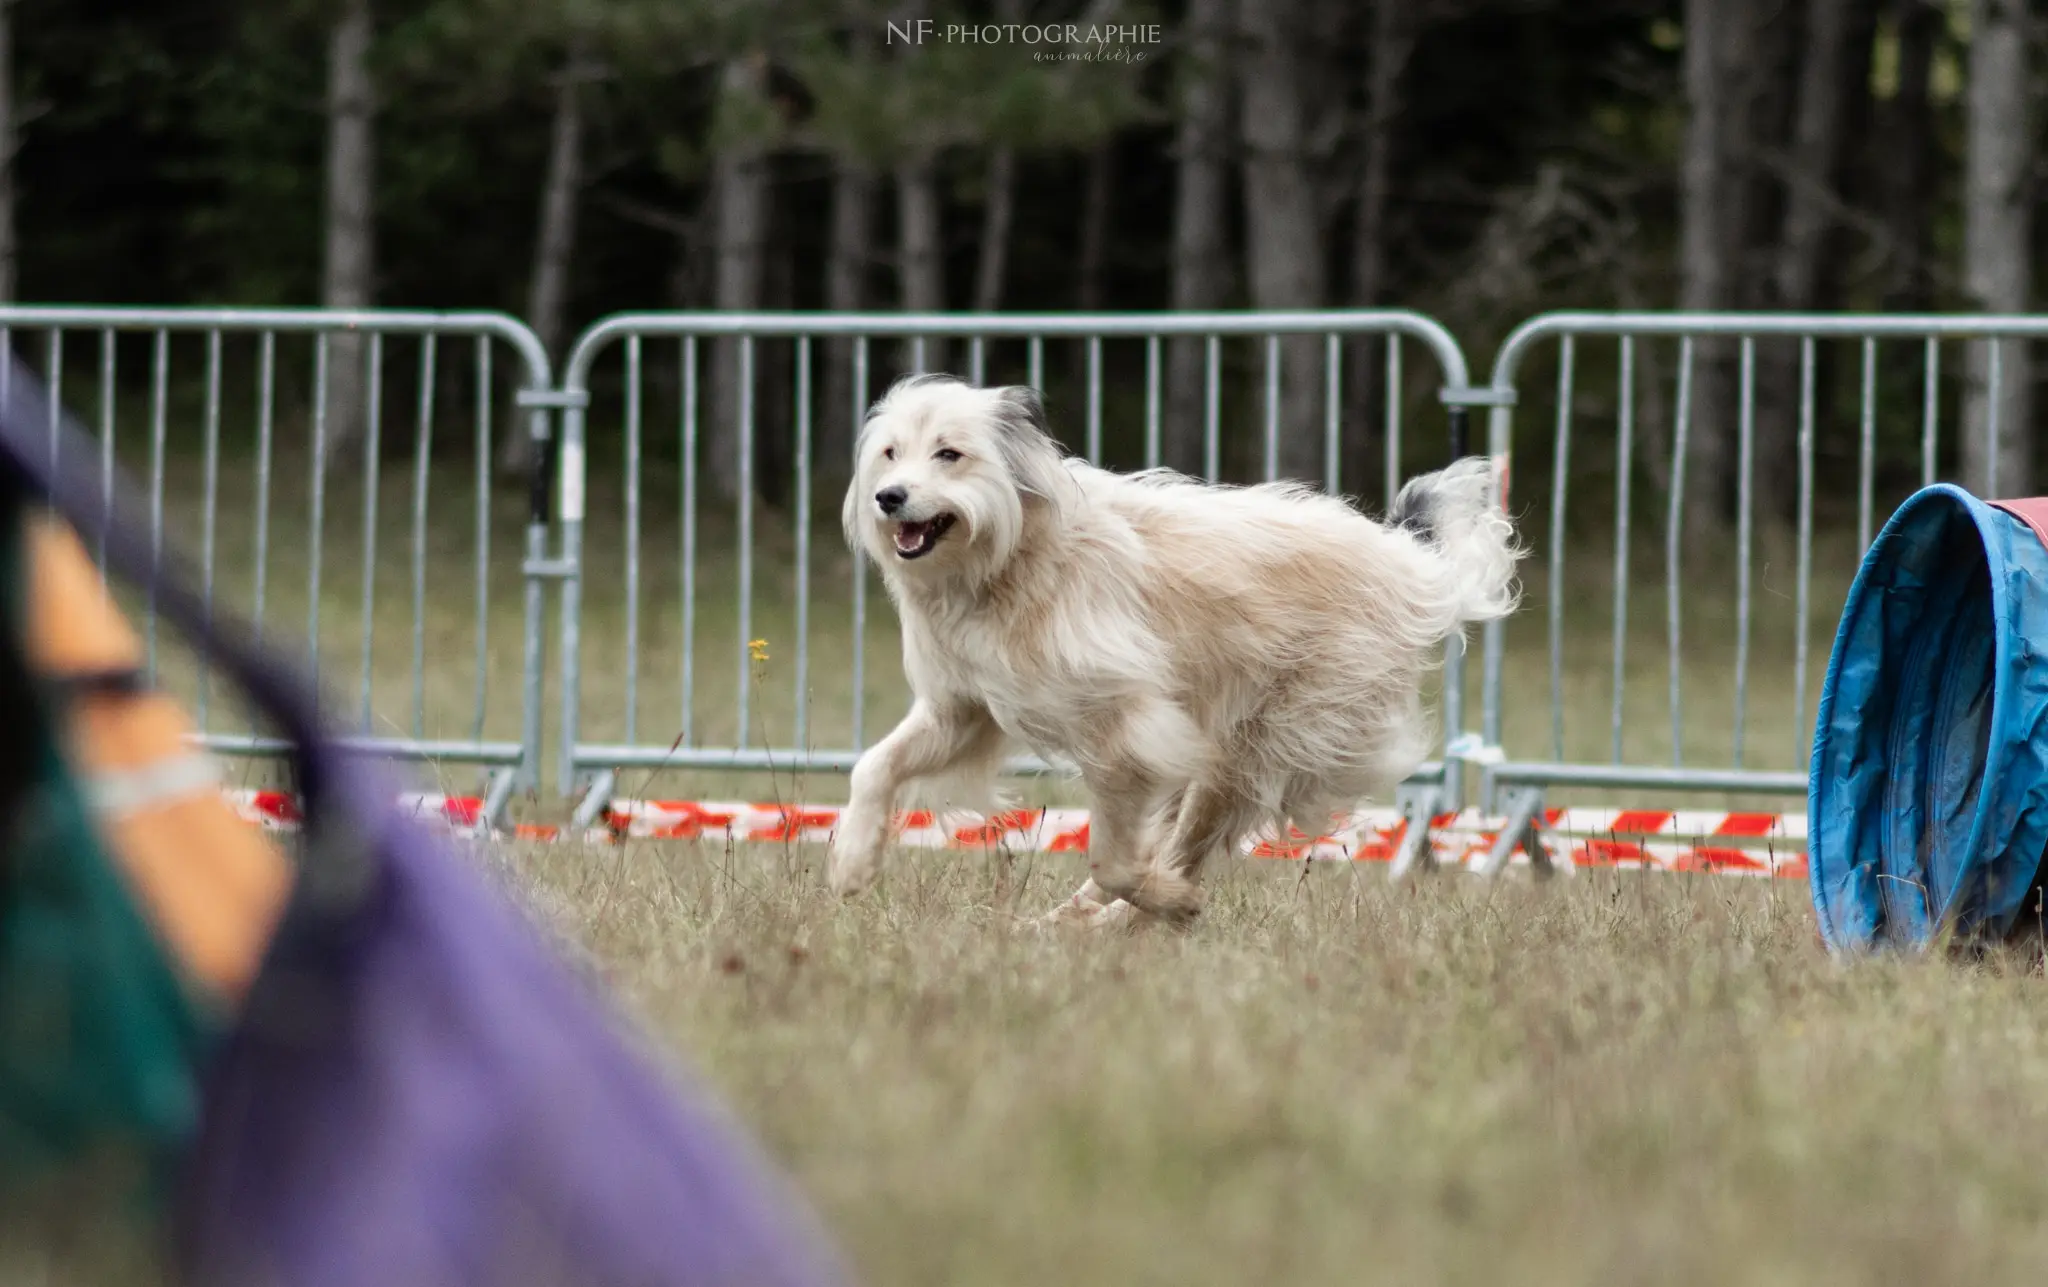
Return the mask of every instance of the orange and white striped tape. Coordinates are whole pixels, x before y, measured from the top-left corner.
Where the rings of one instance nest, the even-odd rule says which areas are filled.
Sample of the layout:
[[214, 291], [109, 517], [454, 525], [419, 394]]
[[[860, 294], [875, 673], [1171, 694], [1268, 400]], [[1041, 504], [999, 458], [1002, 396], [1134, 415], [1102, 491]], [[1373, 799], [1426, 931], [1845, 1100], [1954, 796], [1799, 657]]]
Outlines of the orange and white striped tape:
[[[1807, 817], [1797, 813], [1575, 809], [1547, 809], [1544, 826], [1554, 852], [1578, 867], [1633, 868], [1806, 878]], [[620, 800], [609, 806], [604, 824], [580, 838], [600, 842], [624, 839], [685, 839], [729, 843], [823, 843], [829, 839], [841, 812], [837, 807], [731, 802]], [[1089, 812], [1078, 808], [1011, 809], [982, 821], [949, 822], [925, 810], [899, 815], [897, 842], [912, 848], [1062, 852], [1083, 852], [1088, 848]], [[1251, 857], [1281, 860], [1390, 861], [1406, 832], [1406, 820], [1392, 808], [1355, 813], [1325, 834], [1249, 843], [1245, 850]], [[1506, 820], [1469, 810], [1432, 819], [1430, 842], [1437, 863], [1451, 867], [1476, 863], [1490, 848]], [[477, 829], [483, 803], [479, 798], [416, 794], [402, 797], [401, 805], [415, 816], [470, 834]], [[247, 821], [275, 829], [295, 830], [301, 820], [297, 801], [287, 793], [230, 789], [229, 801]], [[502, 833], [514, 838], [551, 841], [574, 839], [564, 827], [522, 825]], [[1518, 845], [1513, 862], [1528, 861]]]

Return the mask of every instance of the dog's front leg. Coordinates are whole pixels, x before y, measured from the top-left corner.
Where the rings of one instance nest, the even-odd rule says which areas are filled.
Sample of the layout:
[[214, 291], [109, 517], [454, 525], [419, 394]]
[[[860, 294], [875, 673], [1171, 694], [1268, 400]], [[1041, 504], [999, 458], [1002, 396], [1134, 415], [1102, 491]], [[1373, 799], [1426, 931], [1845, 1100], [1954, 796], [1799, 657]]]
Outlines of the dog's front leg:
[[903, 722], [861, 756], [852, 772], [848, 807], [843, 811], [832, 841], [829, 881], [834, 891], [847, 896], [866, 889], [878, 874], [898, 796], [905, 782], [942, 773], [972, 756], [999, 754], [1002, 733], [986, 710], [978, 705], [933, 703], [919, 698]]

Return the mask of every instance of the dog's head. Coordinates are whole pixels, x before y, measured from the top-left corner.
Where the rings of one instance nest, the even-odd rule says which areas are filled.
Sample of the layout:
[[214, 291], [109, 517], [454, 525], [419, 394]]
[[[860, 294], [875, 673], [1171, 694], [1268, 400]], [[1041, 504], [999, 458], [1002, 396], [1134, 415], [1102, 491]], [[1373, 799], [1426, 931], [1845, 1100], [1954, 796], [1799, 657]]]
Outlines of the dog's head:
[[1040, 395], [1029, 387], [976, 388], [949, 376], [927, 375], [901, 379], [873, 406], [859, 436], [855, 476], [841, 512], [848, 537], [887, 569], [908, 576], [966, 575], [978, 579], [994, 573], [1016, 553], [1033, 508], [1060, 508], [1075, 486], [1046, 427]]

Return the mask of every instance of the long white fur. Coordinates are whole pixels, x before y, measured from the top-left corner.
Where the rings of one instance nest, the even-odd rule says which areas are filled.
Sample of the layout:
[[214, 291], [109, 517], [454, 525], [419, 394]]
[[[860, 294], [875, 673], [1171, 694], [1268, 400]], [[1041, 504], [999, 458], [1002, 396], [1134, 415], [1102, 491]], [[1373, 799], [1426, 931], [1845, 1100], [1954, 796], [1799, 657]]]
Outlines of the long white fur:
[[[1201, 908], [1200, 865], [1262, 825], [1293, 823], [1318, 832], [1331, 812], [1389, 792], [1424, 759], [1433, 737], [1418, 688], [1451, 634], [1514, 609], [1517, 549], [1492, 467], [1473, 458], [1408, 483], [1395, 507], [1417, 530], [1372, 521], [1341, 500], [1293, 483], [1225, 488], [1160, 470], [1122, 476], [1061, 456], [1032, 389], [971, 387], [947, 376], [901, 380], [873, 408], [859, 436], [856, 475], [842, 509], [847, 536], [878, 565], [902, 620], [905, 670], [915, 701], [904, 721], [860, 758], [832, 853], [830, 881], [843, 894], [863, 890], [878, 874], [894, 809], [906, 784], [943, 777], [960, 785], [955, 802], [988, 800], [1003, 756], [1018, 743], [1076, 766], [1094, 798], [1089, 881], [1061, 913], [1091, 920], [1140, 913], [1182, 920]], [[912, 561], [897, 554], [896, 526], [944, 515], [956, 523], [929, 553]], [[884, 514], [876, 493], [897, 487], [906, 495], [896, 514]]]

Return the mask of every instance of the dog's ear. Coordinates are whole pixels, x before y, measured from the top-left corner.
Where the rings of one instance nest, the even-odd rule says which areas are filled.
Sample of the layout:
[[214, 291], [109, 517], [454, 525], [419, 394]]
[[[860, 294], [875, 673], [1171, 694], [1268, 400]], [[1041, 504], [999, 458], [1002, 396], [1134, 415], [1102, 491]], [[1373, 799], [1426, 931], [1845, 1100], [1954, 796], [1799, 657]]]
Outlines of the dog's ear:
[[1056, 504], [1063, 503], [1074, 486], [1063, 462], [1063, 453], [1048, 427], [1042, 397], [1034, 387], [1009, 385], [995, 390], [997, 435], [1007, 468], [1021, 493]]
[[1036, 388], [1024, 384], [996, 388], [999, 416], [1006, 430], [1035, 433], [1050, 438], [1042, 396]]

